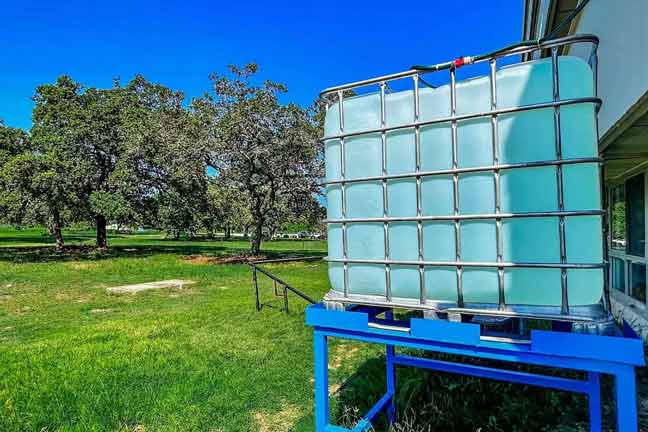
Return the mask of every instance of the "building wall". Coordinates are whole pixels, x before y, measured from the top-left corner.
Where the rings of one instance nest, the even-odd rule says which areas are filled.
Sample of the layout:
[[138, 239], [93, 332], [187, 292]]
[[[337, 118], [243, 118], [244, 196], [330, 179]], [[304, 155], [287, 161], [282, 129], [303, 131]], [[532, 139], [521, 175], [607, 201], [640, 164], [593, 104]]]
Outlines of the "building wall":
[[[599, 54], [599, 96], [604, 100], [598, 119], [601, 137], [648, 89], [648, 0], [591, 0], [583, 10], [574, 33], [591, 33], [600, 37]], [[587, 59], [590, 50], [583, 46], [573, 46], [571, 53]]]

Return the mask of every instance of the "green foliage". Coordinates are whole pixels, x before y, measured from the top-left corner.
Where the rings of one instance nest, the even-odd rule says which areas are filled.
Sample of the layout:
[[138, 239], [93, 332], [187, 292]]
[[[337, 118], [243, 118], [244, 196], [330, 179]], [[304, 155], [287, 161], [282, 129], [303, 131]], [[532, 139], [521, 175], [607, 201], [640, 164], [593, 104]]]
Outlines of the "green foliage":
[[286, 92], [286, 87], [282, 84], [266, 80], [262, 85], [254, 85], [252, 80], [258, 69], [256, 64], [249, 64], [241, 68], [230, 66], [230, 75], [212, 75], [213, 92], [193, 102], [193, 108], [201, 122], [206, 133], [204, 139], [210, 155], [210, 163], [218, 173], [219, 181], [245, 193], [249, 203], [249, 210], [253, 223], [251, 253], [258, 254], [265, 230], [275, 231], [280, 222], [312, 208], [313, 195], [319, 191], [317, 184], [322, 173], [322, 146], [318, 139], [318, 125], [311, 112], [293, 104], [281, 105], [277, 95]]
[[[397, 396], [398, 418], [409, 425], [409, 430], [434, 431], [438, 430], [459, 431], [481, 431], [486, 432], [579, 430], [580, 421], [587, 418], [587, 402], [584, 396], [571, 393], [557, 392], [538, 387], [519, 385], [413, 368], [397, 368]], [[344, 418], [350, 407], [357, 408], [360, 413], [368, 412], [374, 402], [384, 394], [385, 385], [384, 370], [384, 357], [368, 360], [343, 384], [339, 393], [337, 418]], [[472, 360], [475, 364], [501, 367], [506, 365], [487, 360]], [[539, 372], [537, 368], [514, 364], [515, 370]], [[457, 360], [457, 356], [437, 355], [441, 360]], [[574, 429], [564, 427], [557, 429], [561, 425], [571, 425]], [[383, 431], [384, 425], [376, 428]]]
[[625, 239], [626, 235], [626, 224], [625, 220], [626, 216], [625, 200], [620, 202], [614, 202], [612, 209], [612, 239]]
[[[227, 236], [234, 230], [246, 231], [253, 226], [252, 250], [258, 254], [262, 234], [274, 232], [287, 222], [317, 223], [322, 214], [321, 207], [314, 197], [318, 190], [315, 183], [322, 169], [322, 148], [317, 139], [322, 114], [278, 102], [277, 94], [285, 92], [285, 86], [268, 81], [261, 86], [251, 85], [250, 78], [258, 71], [255, 64], [242, 69], [231, 67], [232, 77], [213, 75], [214, 91], [194, 101], [190, 108], [183, 106], [184, 94], [137, 76], [124, 86], [117, 80], [110, 89], [85, 87], [68, 76], [61, 76], [53, 83], [38, 86], [34, 95], [33, 125], [30, 136], [19, 130], [0, 126], [0, 207], [3, 222], [17, 224], [45, 224], [56, 234], [59, 247], [63, 246], [62, 228], [73, 223], [95, 224], [97, 247], [107, 247], [107, 224], [130, 227], [147, 226], [161, 227], [177, 239], [182, 233], [194, 237], [200, 229], [212, 234], [221, 228]], [[210, 177], [207, 171], [210, 166], [216, 169], [216, 175]]]

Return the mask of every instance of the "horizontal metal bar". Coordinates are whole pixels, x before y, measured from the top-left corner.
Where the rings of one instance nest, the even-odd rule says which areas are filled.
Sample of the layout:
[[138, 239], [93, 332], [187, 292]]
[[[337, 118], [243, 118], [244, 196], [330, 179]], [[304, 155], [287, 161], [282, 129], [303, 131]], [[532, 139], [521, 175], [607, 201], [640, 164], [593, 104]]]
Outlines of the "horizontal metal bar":
[[554, 101], [499, 109], [460, 115], [454, 115], [423, 121], [417, 121], [400, 125], [391, 126], [387, 126], [353, 132], [348, 132], [320, 138], [321, 141], [325, 141], [363, 135], [374, 134], [430, 125], [436, 124], [462, 121], [476, 118], [520, 112], [539, 109], [552, 108], [569, 105], [591, 103], [598, 105], [602, 103], [601, 99], [596, 97], [585, 97], [579, 98], [566, 99], [554, 102]]
[[436, 176], [458, 174], [481, 172], [488, 172], [498, 170], [507, 170], [538, 167], [592, 163], [603, 163], [604, 159], [597, 157], [591, 157], [587, 158], [577, 158], [554, 160], [549, 160], [519, 163], [493, 165], [457, 168], [452, 168], [441, 170], [426, 171], [376, 176], [361, 177], [350, 179], [343, 179], [327, 181], [319, 185], [326, 186], [336, 184], [345, 184], [363, 182], [410, 178]]
[[281, 279], [264, 269], [258, 266], [254, 265], [253, 268], [258, 271], [262, 273], [271, 279], [282, 285], [289, 290], [303, 299], [312, 304], [316, 304], [318, 302], [306, 294], [297, 289], [292, 287]]
[[589, 393], [589, 382], [585, 380], [571, 379], [502, 369], [468, 364], [462, 364], [432, 359], [401, 355], [396, 355], [393, 360], [395, 364], [459, 374], [510, 382], [525, 384], [555, 389], [580, 393]]
[[[539, 44], [514, 48], [494, 55], [477, 59], [474, 63], [478, 63], [494, 59], [536, 51], [558, 46], [580, 43], [591, 43], [598, 46], [599, 40], [597, 36], [589, 34], [583, 34], [579, 35], [572, 35], [561, 38], [553, 39], [550, 41]], [[403, 78], [415, 75], [439, 71], [451, 68], [454, 64], [454, 60], [433, 65], [434, 70], [426, 71], [422, 71], [418, 69], [412, 69], [405, 71], [350, 83], [332, 87], [325, 89], [320, 93], [320, 97], [324, 97], [330, 94], [342, 91], [371, 85]]]
[[255, 266], [261, 264], [286, 263], [290, 262], [309, 261], [314, 261], [321, 260], [324, 256], [303, 256], [301, 257], [294, 257], [274, 259], [270, 259], [251, 261], [248, 264], [251, 266]]
[[434, 221], [478, 220], [525, 218], [554, 217], [587, 216], [600, 216], [604, 214], [605, 210], [584, 210], [582, 211], [560, 211], [538, 212], [516, 213], [499, 213], [479, 214], [415, 216], [376, 217], [358, 218], [334, 219], [327, 219], [325, 222], [329, 224], [340, 223], [369, 223]]
[[485, 262], [463, 261], [430, 261], [424, 260], [364, 259], [354, 259], [334, 258], [326, 257], [325, 260], [331, 262], [365, 264], [384, 264], [410, 266], [457, 267], [476, 267], [499, 268], [545, 268], [568, 269], [596, 269], [605, 267], [605, 263], [534, 263], [508, 262]]
[[504, 309], [500, 309], [498, 304], [494, 303], [489, 304], [467, 303], [461, 308], [457, 307], [455, 302], [442, 302], [429, 300], [425, 303], [421, 303], [416, 299], [393, 298], [389, 301], [385, 300], [384, 296], [379, 296], [356, 294], [349, 294], [347, 298], [336, 295], [335, 291], [331, 291], [325, 296], [325, 300], [352, 305], [359, 304], [382, 307], [422, 310], [428, 310], [439, 312], [506, 317], [544, 319], [548, 320], [557, 319], [572, 322], [591, 322], [605, 318], [605, 313], [599, 304], [572, 307], [569, 315], [562, 315], [560, 306], [520, 305], [505, 304]]

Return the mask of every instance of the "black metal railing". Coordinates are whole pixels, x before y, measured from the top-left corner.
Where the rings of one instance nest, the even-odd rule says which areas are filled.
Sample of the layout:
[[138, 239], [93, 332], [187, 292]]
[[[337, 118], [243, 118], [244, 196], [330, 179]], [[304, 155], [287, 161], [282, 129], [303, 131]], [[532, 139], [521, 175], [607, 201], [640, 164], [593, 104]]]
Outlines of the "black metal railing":
[[283, 297], [283, 311], [289, 313], [288, 294], [291, 292], [306, 301], [313, 304], [318, 302], [302, 291], [292, 286], [266, 269], [263, 268], [259, 265], [266, 264], [271, 264], [304, 261], [319, 261], [324, 258], [320, 256], [310, 257], [294, 257], [275, 259], [252, 261], [248, 263], [252, 271], [252, 283], [255, 294], [256, 310], [260, 311], [263, 305], [261, 303], [258, 276], [258, 272], [272, 280], [274, 293], [275, 297]]

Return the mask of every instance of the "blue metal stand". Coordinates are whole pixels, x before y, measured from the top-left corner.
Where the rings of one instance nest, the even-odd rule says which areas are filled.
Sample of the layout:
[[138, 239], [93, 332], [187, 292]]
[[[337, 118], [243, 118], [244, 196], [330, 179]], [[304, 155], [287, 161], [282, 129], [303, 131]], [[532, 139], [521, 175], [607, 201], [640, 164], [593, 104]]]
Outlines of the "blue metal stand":
[[[530, 340], [517, 340], [482, 334], [479, 324], [459, 323], [439, 320], [413, 319], [406, 321], [394, 321], [391, 311], [384, 308], [355, 306], [343, 311], [326, 310], [322, 303], [307, 307], [306, 324], [314, 327], [315, 417], [317, 432], [363, 432], [369, 430], [374, 419], [380, 412], [385, 411], [390, 422], [395, 421], [395, 365], [416, 367], [581, 393], [589, 397], [590, 431], [601, 431], [600, 373], [606, 373], [615, 376], [617, 431], [637, 431], [637, 410], [634, 367], [644, 365], [643, 343], [628, 326], [624, 326], [624, 334], [617, 337], [588, 335], [556, 331], [531, 331]], [[386, 345], [387, 392], [370, 410], [352, 430], [330, 424], [328, 389], [328, 340], [330, 336]], [[580, 380], [402, 355], [396, 354], [395, 347], [403, 347], [503, 361], [577, 370], [587, 372], [587, 379]], [[377, 318], [384, 312], [384, 318]]]

